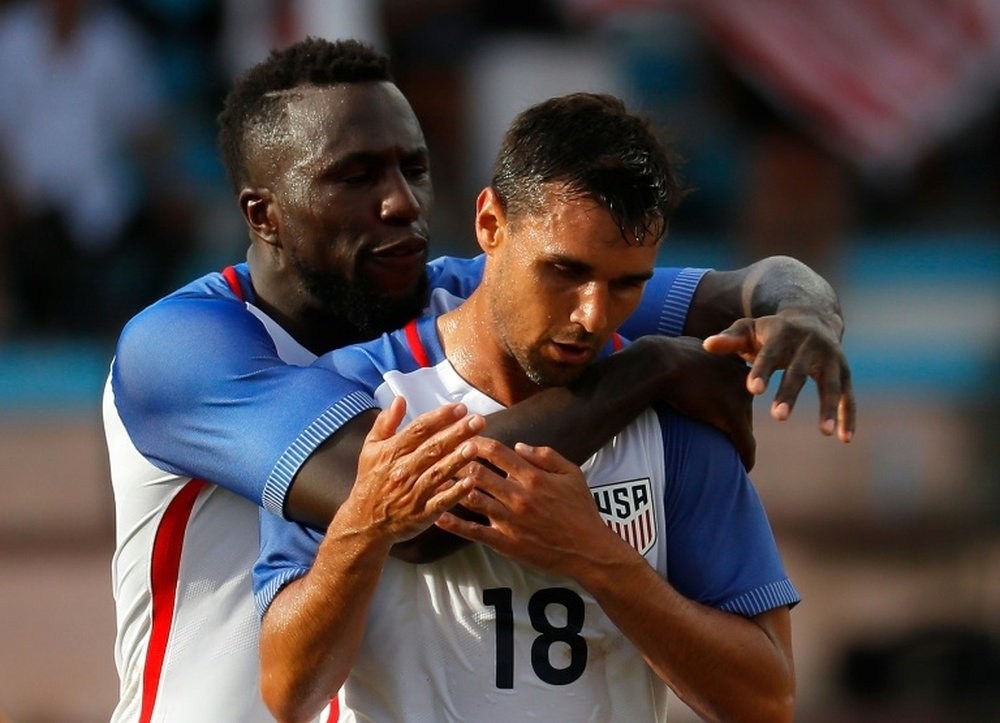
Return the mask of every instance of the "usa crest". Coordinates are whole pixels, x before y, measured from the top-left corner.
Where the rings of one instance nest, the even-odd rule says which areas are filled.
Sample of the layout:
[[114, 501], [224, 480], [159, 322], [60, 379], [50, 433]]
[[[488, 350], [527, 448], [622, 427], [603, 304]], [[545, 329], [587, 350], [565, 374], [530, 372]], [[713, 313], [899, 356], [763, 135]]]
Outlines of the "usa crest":
[[653, 546], [657, 538], [657, 529], [652, 494], [652, 486], [649, 478], [633, 480], [592, 487], [591, 491], [601, 517], [609, 527], [641, 554], [645, 555]]

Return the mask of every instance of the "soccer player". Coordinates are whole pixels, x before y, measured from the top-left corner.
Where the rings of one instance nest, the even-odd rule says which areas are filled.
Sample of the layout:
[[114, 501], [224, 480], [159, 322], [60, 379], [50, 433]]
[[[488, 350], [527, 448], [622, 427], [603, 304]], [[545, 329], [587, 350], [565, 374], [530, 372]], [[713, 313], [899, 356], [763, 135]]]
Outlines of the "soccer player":
[[[355, 481], [359, 449], [377, 414], [370, 393], [327, 369], [310, 365], [316, 355], [400, 326], [428, 305], [435, 313], [448, 309], [475, 289], [483, 272], [484, 259], [440, 259], [426, 265], [432, 192], [427, 151], [416, 117], [388, 75], [386, 58], [357, 43], [310, 39], [275, 54], [234, 83], [220, 118], [222, 154], [249, 232], [248, 262], [199, 278], [135, 316], [120, 337], [105, 394], [104, 414], [116, 508], [116, 550], [112, 568], [117, 620], [115, 654], [122, 687], [113, 720], [270, 720], [258, 693], [258, 619], [253, 607], [249, 571], [258, 550], [257, 507], [324, 530]], [[780, 414], [786, 415], [811, 371], [817, 370], [823, 425], [838, 419], [842, 439], [853, 431], [853, 399], [840, 342], [842, 322], [833, 290], [809, 268], [780, 257], [731, 272], [658, 268], [624, 333], [631, 338], [647, 333], [709, 335], [746, 316], [727, 333], [710, 340], [722, 352], [759, 353], [751, 373], [686, 341], [649, 336], [589, 369], [572, 387], [551, 389], [489, 419], [488, 434], [510, 443], [551, 444], [581, 462], [654, 397], [720, 424], [752, 458], [744, 385], [764, 385], [774, 370], [789, 366], [774, 398]], [[429, 413], [383, 442], [383, 456], [364, 473], [418, 478], [426, 465], [451, 463], [460, 442], [482, 430], [483, 419], [451, 404]], [[394, 548], [394, 554], [411, 561], [427, 560], [455, 538], [429, 533]]]
[[[581, 468], [551, 450], [520, 445], [515, 452], [495, 442], [466, 441], [461, 452], [485, 459], [458, 483], [433, 466], [413, 485], [391, 478], [359, 482], [323, 534], [262, 512], [262, 552], [255, 570], [255, 587], [264, 616], [261, 635], [262, 693], [279, 721], [312, 716], [339, 689], [337, 707], [348, 719], [387, 721], [665, 721], [667, 684], [704, 717], [714, 720], [791, 721], [794, 695], [789, 606], [799, 599], [784, 571], [764, 512], [732, 443], [718, 430], [661, 408], [644, 412]], [[478, 197], [475, 229], [486, 259], [482, 282], [462, 306], [437, 318], [423, 318], [370, 343], [338, 350], [318, 361], [365, 385], [386, 411], [372, 445], [409, 415], [458, 400], [484, 415], [576, 378], [594, 358], [616, 346], [614, 332], [638, 306], [679, 192], [667, 154], [647, 125], [611, 96], [576, 94], [539, 103], [518, 116], [505, 136], [490, 185]], [[417, 533], [444, 513], [439, 526], [481, 543], [430, 564], [413, 566], [389, 558], [390, 546]], [[459, 501], [486, 519], [467, 521], [445, 511]]]

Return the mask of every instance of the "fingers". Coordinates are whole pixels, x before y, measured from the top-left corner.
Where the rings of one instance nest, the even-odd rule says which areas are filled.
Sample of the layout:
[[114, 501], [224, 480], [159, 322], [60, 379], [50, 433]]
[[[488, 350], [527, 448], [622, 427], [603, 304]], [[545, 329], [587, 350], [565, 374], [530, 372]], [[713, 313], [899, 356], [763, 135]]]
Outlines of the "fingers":
[[464, 500], [474, 489], [473, 481], [467, 477], [456, 480], [447, 479], [439, 488], [437, 492], [428, 500], [425, 508], [432, 516], [442, 514]]
[[444, 405], [417, 418], [401, 431], [396, 431], [405, 413], [406, 406], [402, 398], [397, 398], [378, 415], [366, 439], [359, 465], [359, 479], [363, 476], [370, 477], [375, 485], [388, 484], [396, 488], [404, 486], [412, 489], [424, 501], [446, 480], [456, 476], [476, 456], [477, 446], [471, 439], [486, 426], [485, 419], [480, 415], [466, 415], [466, 407], [462, 404]]
[[825, 367], [823, 372], [816, 380], [820, 402], [820, 431], [827, 436], [835, 434], [838, 418], [838, 409], [841, 397], [841, 383], [840, 366], [836, 360], [831, 360]]
[[841, 394], [838, 406], [838, 436], [841, 442], [847, 443], [852, 440], [856, 427], [856, 406], [849, 368], [845, 365], [841, 378]]
[[521, 457], [542, 470], [555, 473], [564, 473], [569, 472], [578, 467], [550, 447], [534, 447], [521, 442], [515, 444], [514, 451]]
[[485, 438], [477, 441], [478, 451], [478, 457], [509, 476], [519, 470], [526, 469], [526, 462], [521, 456], [505, 445], [495, 440]]
[[764, 347], [754, 360], [751, 368], [747, 375], [746, 382], [747, 390], [754, 395], [762, 395], [766, 390], [772, 375], [780, 366], [778, 359], [777, 350], [773, 347]]
[[[454, 425], [455, 422], [466, 418], [467, 410], [465, 404], [444, 405], [417, 417], [396, 434], [394, 444], [399, 454], [409, 454], [419, 447], [427, 447], [430, 440], [432, 445], [441, 445], [454, 447], [459, 441], [481, 431], [486, 423], [480, 415], [470, 415], [467, 424]], [[390, 411], [398, 401], [397, 397], [389, 407]]]
[[455, 485], [454, 480], [461, 478], [466, 492], [474, 486], [474, 482], [469, 474], [460, 475], [461, 471], [469, 467], [470, 461], [476, 457], [478, 450], [477, 442], [467, 441], [457, 448], [436, 461], [420, 474], [415, 485], [418, 495], [429, 500], [440, 491], [446, 491]]
[[811, 357], [803, 347], [799, 348], [785, 370], [771, 406], [772, 417], [780, 421], [788, 419], [798, 397], [810, 374], [810, 367]]
[[731, 326], [717, 334], [707, 337], [703, 342], [703, 348], [708, 352], [719, 355], [738, 354], [748, 361], [756, 355], [758, 348], [755, 332], [754, 320], [749, 318], [736, 320]]
[[785, 371], [771, 408], [772, 417], [780, 421], [788, 419], [800, 393], [808, 378], [812, 377], [816, 383], [819, 399], [819, 424], [821, 433], [827, 436], [837, 435], [842, 442], [850, 442], [855, 426], [856, 412], [853, 392], [850, 381], [850, 372], [842, 355], [835, 354], [822, 364], [814, 360], [821, 354], [802, 347]]
[[461, 519], [454, 514], [446, 511], [437, 518], [435, 525], [442, 529], [455, 535], [471, 541], [489, 545], [494, 544], [498, 541], [499, 536], [497, 532], [488, 526]]

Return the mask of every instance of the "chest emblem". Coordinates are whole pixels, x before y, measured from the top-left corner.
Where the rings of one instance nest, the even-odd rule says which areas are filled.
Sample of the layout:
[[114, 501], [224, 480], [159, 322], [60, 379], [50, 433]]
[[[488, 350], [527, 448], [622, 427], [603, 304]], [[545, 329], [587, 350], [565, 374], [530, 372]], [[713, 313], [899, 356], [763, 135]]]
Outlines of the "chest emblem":
[[633, 480], [592, 487], [591, 491], [600, 515], [604, 522], [626, 542], [643, 555], [650, 551], [657, 540], [657, 529], [652, 494], [652, 486], [649, 478]]

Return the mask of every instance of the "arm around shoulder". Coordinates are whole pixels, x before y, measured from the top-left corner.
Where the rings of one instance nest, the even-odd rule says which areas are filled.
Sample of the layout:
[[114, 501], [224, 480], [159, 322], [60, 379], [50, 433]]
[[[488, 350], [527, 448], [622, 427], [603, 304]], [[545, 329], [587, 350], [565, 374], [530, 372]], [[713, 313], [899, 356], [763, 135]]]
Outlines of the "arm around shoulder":
[[686, 333], [705, 338], [705, 348], [712, 353], [724, 355], [736, 354], [753, 365], [746, 380], [748, 390], [754, 394], [763, 394], [774, 371], [785, 370], [770, 411], [779, 422], [788, 418], [803, 387], [810, 377], [816, 382], [820, 401], [820, 431], [827, 436], [836, 433], [842, 442], [852, 440], [856, 424], [856, 408], [850, 370], [841, 342], [844, 331], [844, 322], [838, 297], [829, 283], [806, 265], [790, 257], [776, 255], [734, 271], [717, 271], [706, 274], [697, 290], [688, 316]]

